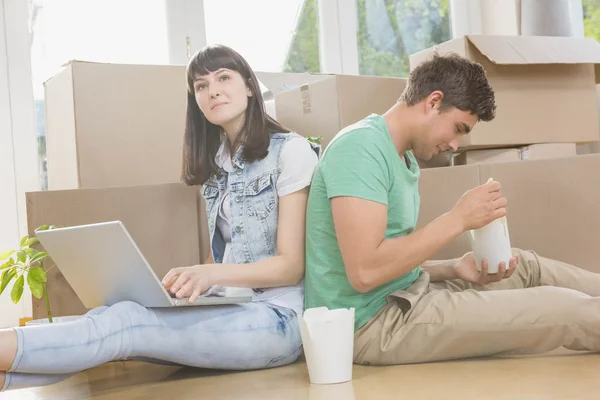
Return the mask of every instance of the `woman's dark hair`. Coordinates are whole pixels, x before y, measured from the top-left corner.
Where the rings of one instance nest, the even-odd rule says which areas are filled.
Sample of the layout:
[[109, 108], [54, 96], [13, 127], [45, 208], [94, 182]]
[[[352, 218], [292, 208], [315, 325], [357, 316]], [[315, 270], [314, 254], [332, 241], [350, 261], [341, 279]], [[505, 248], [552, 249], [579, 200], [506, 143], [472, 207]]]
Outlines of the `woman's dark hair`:
[[280, 132], [286, 133], [290, 131], [267, 115], [258, 81], [254, 73], [245, 59], [238, 53], [229, 47], [221, 45], [213, 45], [204, 48], [193, 56], [187, 68], [187, 81], [188, 85], [186, 122], [183, 151], [182, 179], [188, 185], [203, 185], [218, 169], [215, 160], [221, 141], [222, 128], [208, 121], [195, 101], [194, 82], [199, 76], [203, 76], [223, 68], [238, 72], [243, 78], [253, 94], [249, 97], [243, 125], [232, 148], [236, 149], [239, 145], [243, 145], [241, 157], [248, 163], [265, 157], [268, 153], [271, 133]]

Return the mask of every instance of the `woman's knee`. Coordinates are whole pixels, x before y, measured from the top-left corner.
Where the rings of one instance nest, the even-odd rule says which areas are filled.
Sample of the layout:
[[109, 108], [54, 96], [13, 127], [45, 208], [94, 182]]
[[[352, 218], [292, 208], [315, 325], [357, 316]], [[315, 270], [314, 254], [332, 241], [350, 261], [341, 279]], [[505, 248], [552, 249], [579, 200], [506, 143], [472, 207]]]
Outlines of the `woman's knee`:
[[110, 308], [107, 306], [101, 306], [92, 309], [87, 312], [84, 316], [89, 316], [98, 315]]
[[131, 301], [121, 301], [123, 302], [116, 303], [108, 308], [110, 311], [115, 312], [121, 313], [142, 312], [149, 310], [138, 303]]
[[98, 315], [99, 318], [106, 317], [115, 320], [121, 321], [121, 324], [131, 327], [148, 324], [148, 320], [154, 317], [155, 315], [153, 311], [135, 302], [129, 301], [124, 301], [115, 304], [107, 308], [105, 311]]

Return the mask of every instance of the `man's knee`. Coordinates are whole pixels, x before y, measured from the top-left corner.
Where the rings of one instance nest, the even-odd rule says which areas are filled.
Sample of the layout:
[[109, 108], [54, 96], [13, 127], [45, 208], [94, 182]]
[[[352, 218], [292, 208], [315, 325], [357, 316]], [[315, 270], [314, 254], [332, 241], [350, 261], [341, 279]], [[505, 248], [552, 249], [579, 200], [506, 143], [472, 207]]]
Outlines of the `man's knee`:
[[522, 276], [526, 276], [526, 287], [532, 287], [539, 286], [540, 282], [541, 276], [540, 264], [539, 259], [536, 253], [530, 250], [525, 250], [517, 248], [513, 248], [513, 255], [519, 256], [519, 264], [517, 269], [519, 274]]

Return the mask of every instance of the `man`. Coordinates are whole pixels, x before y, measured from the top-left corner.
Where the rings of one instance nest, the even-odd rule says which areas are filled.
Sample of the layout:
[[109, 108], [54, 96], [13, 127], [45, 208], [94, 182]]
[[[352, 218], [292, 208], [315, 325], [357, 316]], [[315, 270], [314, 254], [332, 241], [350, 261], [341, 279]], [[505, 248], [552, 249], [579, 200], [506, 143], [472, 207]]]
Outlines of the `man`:
[[305, 293], [306, 307], [355, 308], [355, 362], [366, 364], [404, 364], [498, 354], [540, 353], [561, 346], [577, 350], [600, 350], [600, 296], [600, 276], [557, 261], [545, 259], [532, 252], [517, 250], [508, 265], [500, 264], [498, 274], [488, 274], [486, 261], [479, 273], [472, 252], [456, 260], [433, 262], [427, 260], [464, 231], [482, 227], [505, 214], [507, 201], [500, 193], [500, 183], [492, 181], [466, 192], [451, 210], [419, 230], [415, 229], [419, 207], [418, 179], [419, 171], [415, 156], [425, 160], [440, 152], [457, 148], [459, 138], [471, 132], [478, 121], [491, 121], [495, 114], [494, 93], [481, 66], [456, 55], [436, 56], [415, 68], [399, 101], [382, 116], [372, 115], [341, 131], [326, 149], [315, 172], [308, 203]]

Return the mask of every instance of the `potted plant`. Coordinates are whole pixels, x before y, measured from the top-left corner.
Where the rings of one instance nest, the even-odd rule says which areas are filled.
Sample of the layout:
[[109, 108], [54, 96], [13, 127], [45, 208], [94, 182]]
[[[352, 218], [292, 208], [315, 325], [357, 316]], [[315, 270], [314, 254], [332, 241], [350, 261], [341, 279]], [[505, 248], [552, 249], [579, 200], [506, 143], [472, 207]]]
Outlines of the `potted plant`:
[[[0, 252], [0, 296], [6, 290], [10, 282], [14, 280], [10, 295], [13, 303], [17, 304], [21, 299], [26, 281], [32, 293], [36, 298], [40, 299], [44, 297], [49, 324], [53, 322], [51, 310], [46, 286], [47, 278], [47, 272], [56, 266], [46, 267], [45, 262], [48, 257], [47, 252], [37, 250], [31, 247], [39, 243], [39, 239], [26, 235], [21, 239], [19, 249], [13, 250], [8, 250]], [[55, 228], [55, 226], [44, 225], [34, 231], [49, 230]]]

